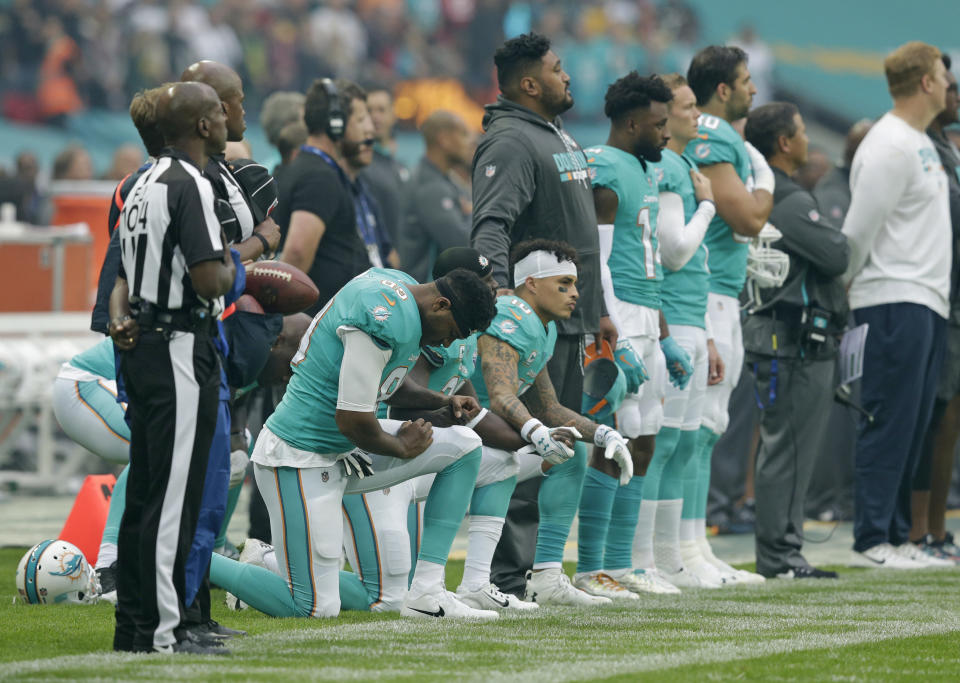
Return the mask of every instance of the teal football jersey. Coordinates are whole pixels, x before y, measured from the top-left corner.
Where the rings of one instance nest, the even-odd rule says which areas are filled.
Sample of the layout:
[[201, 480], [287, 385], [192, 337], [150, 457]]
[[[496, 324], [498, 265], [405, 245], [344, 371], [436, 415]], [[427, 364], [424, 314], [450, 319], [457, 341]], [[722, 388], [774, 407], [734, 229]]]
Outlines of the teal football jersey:
[[296, 448], [322, 454], [342, 453], [353, 449], [354, 445], [339, 432], [335, 420], [340, 368], [344, 350], [338, 330], [345, 326], [354, 327], [367, 333], [382, 348], [391, 350], [391, 356], [381, 376], [377, 401], [383, 401], [395, 392], [420, 355], [421, 324], [418, 306], [406, 286], [417, 284], [409, 275], [392, 269], [371, 268], [347, 283], [316, 316], [305, 334], [291, 363], [293, 374], [282, 400], [265, 424], [272, 432]]
[[[735, 234], [718, 213], [711, 222], [704, 240], [710, 255], [710, 291], [737, 298], [745, 283], [748, 239]], [[753, 188], [752, 168], [743, 140], [728, 122], [711, 115], [701, 115], [698, 137], [688, 144], [686, 152], [700, 167], [729, 162], [750, 192]]]
[[471, 379], [477, 364], [477, 339], [480, 333], [476, 333], [467, 338], [456, 340], [447, 347], [428, 347], [422, 351], [424, 356], [433, 367], [430, 373], [428, 388], [449, 396], [454, 395], [466, 381]]
[[656, 233], [659, 205], [658, 187], [652, 164], [643, 165], [637, 157], [614, 147], [602, 145], [585, 149], [593, 187], [604, 187], [616, 192], [618, 199], [618, 207], [614, 226], [613, 249], [607, 261], [611, 274], [615, 296], [620, 300], [654, 309], [660, 309], [660, 294], [663, 275]]
[[116, 372], [114, 348], [112, 339], [108, 337], [95, 345], [75, 356], [68, 362], [72, 366], [97, 376], [112, 380], [116, 379]]
[[[708, 248], [702, 241], [697, 250], [686, 264], [676, 272], [664, 267], [664, 279], [662, 285], [662, 311], [669, 325], [687, 325], [703, 328], [710, 282], [710, 271], [708, 267]], [[682, 157], [669, 149], [664, 149], [662, 160], [656, 167], [660, 192], [671, 192], [680, 196], [683, 201], [685, 223], [690, 221], [697, 208], [697, 203], [690, 171], [698, 167], [685, 153]]]
[[[557, 336], [556, 325], [552, 321], [545, 326], [540, 319], [522, 299], [511, 296], [500, 296], [497, 301], [497, 313], [489, 327], [482, 333], [507, 342], [518, 352], [519, 358], [517, 371], [519, 382], [518, 397], [527, 391], [552, 356]], [[489, 398], [482, 371], [482, 363], [478, 363], [472, 379], [479, 400], [482, 406], [489, 408]]]

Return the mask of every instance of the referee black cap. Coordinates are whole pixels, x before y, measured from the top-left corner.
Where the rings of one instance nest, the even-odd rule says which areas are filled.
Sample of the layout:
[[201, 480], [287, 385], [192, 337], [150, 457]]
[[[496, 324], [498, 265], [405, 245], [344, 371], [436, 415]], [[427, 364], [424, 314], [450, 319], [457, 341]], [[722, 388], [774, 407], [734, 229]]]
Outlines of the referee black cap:
[[269, 173], [265, 167], [250, 159], [236, 159], [227, 163], [233, 177], [241, 187], [248, 200], [254, 219], [254, 224], [259, 225], [267, 218], [278, 204], [278, 187], [276, 181]]
[[437, 258], [433, 270], [433, 276], [435, 280], [458, 268], [463, 268], [476, 274], [482, 279], [491, 273], [492, 265], [487, 258], [475, 249], [468, 247], [454, 247], [444, 250]]

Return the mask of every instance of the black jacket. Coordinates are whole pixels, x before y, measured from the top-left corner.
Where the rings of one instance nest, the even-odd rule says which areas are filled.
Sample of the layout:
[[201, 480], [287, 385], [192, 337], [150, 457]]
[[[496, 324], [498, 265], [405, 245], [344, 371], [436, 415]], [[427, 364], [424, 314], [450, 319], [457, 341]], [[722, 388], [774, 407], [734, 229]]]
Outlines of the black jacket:
[[496, 103], [487, 106], [483, 122], [484, 132], [473, 160], [473, 210], [472, 245], [491, 260], [495, 277], [501, 285], [513, 288], [513, 283], [508, 281], [509, 249], [519, 242], [536, 238], [563, 240], [576, 249], [579, 265], [578, 281], [579, 301], [571, 320], [557, 322], [560, 334], [576, 335], [598, 331], [600, 317], [605, 314], [600, 278], [599, 243], [591, 183], [585, 156], [580, 146], [563, 130], [559, 118], [551, 123], [529, 109], [500, 97]]
[[[783, 356], [791, 355], [800, 342], [799, 324], [803, 308], [810, 305], [830, 312], [830, 332], [843, 331], [849, 312], [845, 290], [841, 280], [849, 261], [849, 247], [840, 227], [822, 215], [814, 197], [778, 168], [773, 168], [776, 179], [773, 209], [768, 220], [782, 233], [783, 238], [772, 245], [790, 256], [790, 272], [781, 288], [760, 290], [763, 305], [744, 322], [744, 343], [747, 351], [764, 354], [773, 353], [770, 340], [771, 320], [776, 316], [778, 341]], [[818, 350], [820, 356], [833, 354], [836, 350], [836, 340], [832, 337]]]

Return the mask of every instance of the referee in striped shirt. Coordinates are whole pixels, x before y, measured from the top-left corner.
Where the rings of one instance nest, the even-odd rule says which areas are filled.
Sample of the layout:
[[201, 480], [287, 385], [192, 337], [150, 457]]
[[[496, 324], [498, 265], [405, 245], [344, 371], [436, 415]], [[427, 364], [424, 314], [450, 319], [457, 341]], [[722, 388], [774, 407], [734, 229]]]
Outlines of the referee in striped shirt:
[[117, 608], [114, 650], [211, 654], [225, 651], [199, 643], [189, 632], [178, 630], [184, 611], [184, 567], [195, 532], [210, 448], [217, 417], [220, 364], [214, 345], [215, 320], [237, 274], [214, 209], [213, 188], [201, 173], [211, 155], [222, 153], [226, 140], [226, 115], [216, 91], [203, 83], [175, 83], [156, 99], [157, 125], [167, 147], [131, 189], [120, 218], [121, 268], [110, 302], [110, 333], [121, 353], [120, 369], [130, 398], [131, 438], [127, 502], [118, 540]]

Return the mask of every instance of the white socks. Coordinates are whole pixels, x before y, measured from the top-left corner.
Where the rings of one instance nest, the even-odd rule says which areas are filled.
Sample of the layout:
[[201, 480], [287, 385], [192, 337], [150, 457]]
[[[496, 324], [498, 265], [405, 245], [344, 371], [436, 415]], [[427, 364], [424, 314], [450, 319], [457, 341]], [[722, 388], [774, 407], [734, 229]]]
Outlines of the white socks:
[[436, 592], [438, 588], [445, 591], [444, 578], [444, 566], [424, 560], [417, 560], [413, 581], [410, 587], [410, 594], [415, 595], [419, 595]]
[[669, 573], [674, 574], [682, 570], [684, 565], [680, 555], [679, 543], [680, 521], [683, 502], [681, 498], [672, 500], [662, 500], [657, 503], [655, 520], [654, 553], [656, 567]]
[[638, 517], [637, 528], [634, 538], [633, 545], [632, 562], [634, 568], [654, 568], [654, 551], [653, 547], [654, 527], [654, 521], [657, 514], [658, 506], [657, 501], [644, 498], [641, 503]]
[[484, 588], [490, 583], [490, 573], [492, 559], [500, 539], [505, 518], [486, 516], [478, 516], [470, 515], [469, 522], [468, 548], [461, 585], [472, 591]]
[[112, 563], [116, 561], [118, 556], [117, 551], [117, 545], [113, 543], [105, 542], [101, 543], [96, 564], [95, 569], [109, 568]]

